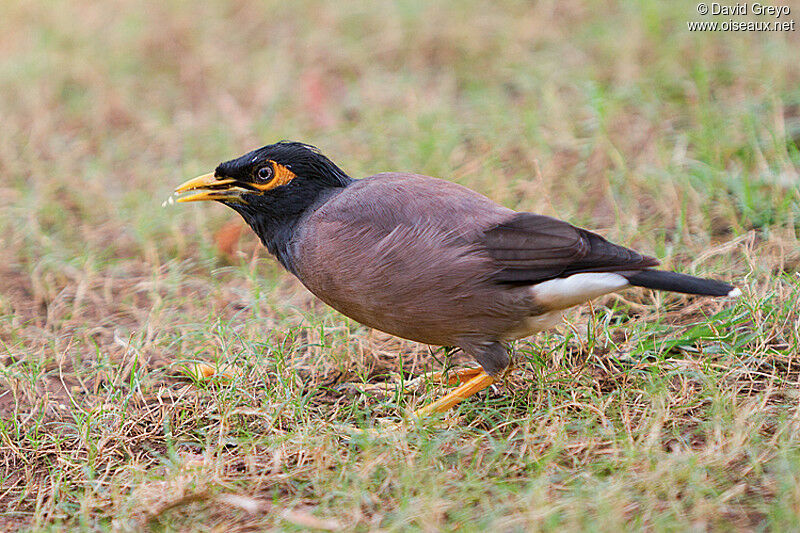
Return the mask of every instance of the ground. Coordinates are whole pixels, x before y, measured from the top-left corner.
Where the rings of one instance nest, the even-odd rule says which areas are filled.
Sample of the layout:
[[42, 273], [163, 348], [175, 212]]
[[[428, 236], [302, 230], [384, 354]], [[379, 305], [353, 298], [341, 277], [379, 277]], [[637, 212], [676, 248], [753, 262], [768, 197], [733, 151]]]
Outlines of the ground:
[[[800, 74], [798, 32], [688, 32], [687, 21], [704, 20], [690, 2], [528, 2], [264, 3], [258, 1], [32, 2], [10, 0], [0, 16], [0, 440], [0, 529], [63, 530], [451, 530], [784, 530], [800, 528], [800, 313], [798, 309]], [[471, 364], [468, 358], [369, 330], [327, 308], [278, 267], [229, 209], [213, 204], [160, 207], [176, 185], [250, 149], [285, 138], [314, 143], [355, 177], [390, 170], [410, 170], [460, 182], [511, 208], [558, 216], [662, 259], [666, 268], [732, 281], [745, 293], [738, 300], [716, 300], [631, 290], [579, 308], [556, 330], [517, 343], [518, 370], [504, 383], [477, 395], [437, 422], [406, 425], [393, 434], [352, 434], [347, 427], [376, 427], [434, 399], [446, 390], [424, 373]], [[197, 362], [229, 367], [229, 379], [195, 379], [189, 372]]]

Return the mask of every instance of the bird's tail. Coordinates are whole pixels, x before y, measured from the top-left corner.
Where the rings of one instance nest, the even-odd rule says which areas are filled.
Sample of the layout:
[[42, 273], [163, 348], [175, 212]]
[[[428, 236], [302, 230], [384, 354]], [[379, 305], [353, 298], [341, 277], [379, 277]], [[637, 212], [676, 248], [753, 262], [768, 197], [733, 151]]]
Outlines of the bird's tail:
[[699, 295], [736, 297], [742, 294], [740, 290], [727, 283], [715, 280], [705, 279], [669, 271], [647, 269], [635, 272], [620, 272], [622, 276], [626, 278], [631, 285], [660, 290]]

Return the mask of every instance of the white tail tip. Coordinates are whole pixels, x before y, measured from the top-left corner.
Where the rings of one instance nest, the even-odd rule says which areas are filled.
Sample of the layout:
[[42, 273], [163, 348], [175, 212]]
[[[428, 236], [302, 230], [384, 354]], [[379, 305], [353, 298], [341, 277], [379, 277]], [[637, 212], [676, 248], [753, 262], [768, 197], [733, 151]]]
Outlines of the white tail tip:
[[730, 297], [738, 297], [742, 295], [742, 293], [740, 289], [738, 288], [734, 288], [729, 292], [727, 296]]

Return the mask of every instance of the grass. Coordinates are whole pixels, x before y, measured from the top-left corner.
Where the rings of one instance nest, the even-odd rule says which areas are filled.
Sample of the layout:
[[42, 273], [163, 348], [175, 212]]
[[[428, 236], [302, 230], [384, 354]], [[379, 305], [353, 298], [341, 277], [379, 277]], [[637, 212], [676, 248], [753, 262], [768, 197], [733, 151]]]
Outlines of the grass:
[[[800, 74], [797, 33], [688, 33], [685, 21], [698, 19], [695, 5], [678, 2], [417, 2], [350, 4], [161, 1], [109, 3], [57, 0], [45, 3], [10, 1], [0, 19], [0, 245], [0, 528], [7, 530], [385, 530], [794, 530], [800, 525], [800, 376], [799, 253]], [[236, 217], [219, 205], [159, 207], [176, 184], [242, 152], [284, 137], [314, 143], [355, 177], [386, 170], [411, 170], [461, 182], [510, 207], [559, 216], [663, 259], [666, 268], [736, 281], [745, 295], [733, 302], [631, 290], [581, 307], [558, 330], [516, 343], [519, 367], [504, 386], [485, 391], [436, 424], [412, 425], [386, 437], [347, 436], [341, 426], [372, 427], [443, 393], [424, 373], [470, 360], [371, 331], [325, 307], [278, 267], [248, 232], [232, 256], [221, 252], [218, 231]], [[236, 365], [241, 371], [231, 380], [191, 380], [183, 371], [197, 362]]]

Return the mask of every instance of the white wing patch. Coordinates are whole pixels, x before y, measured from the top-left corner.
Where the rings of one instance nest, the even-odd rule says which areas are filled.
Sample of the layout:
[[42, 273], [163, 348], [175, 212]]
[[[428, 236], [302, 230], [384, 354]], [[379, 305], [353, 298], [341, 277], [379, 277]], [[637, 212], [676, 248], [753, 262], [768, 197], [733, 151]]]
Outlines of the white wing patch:
[[531, 287], [531, 291], [537, 303], [548, 309], [554, 310], [559, 309], [565, 309], [580, 304], [589, 300], [630, 286], [626, 278], [618, 274], [612, 273], [580, 273], [564, 278], [559, 278], [542, 282]]

